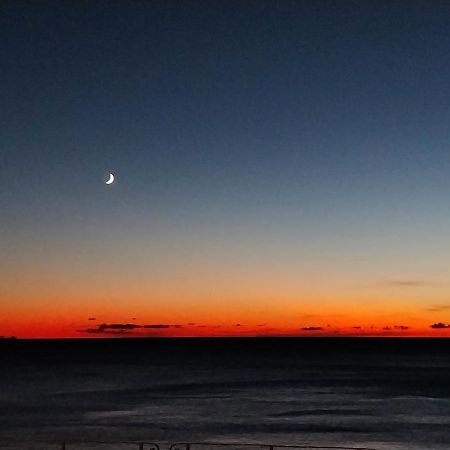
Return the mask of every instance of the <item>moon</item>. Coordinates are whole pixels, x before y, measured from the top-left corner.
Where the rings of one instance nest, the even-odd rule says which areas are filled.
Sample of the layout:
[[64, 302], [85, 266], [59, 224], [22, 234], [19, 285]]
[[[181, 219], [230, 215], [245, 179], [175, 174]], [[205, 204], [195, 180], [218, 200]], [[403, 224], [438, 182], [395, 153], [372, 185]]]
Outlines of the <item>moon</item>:
[[106, 182], [107, 185], [109, 185], [113, 183], [115, 178], [113, 174], [111, 172], [109, 175], [109, 178]]

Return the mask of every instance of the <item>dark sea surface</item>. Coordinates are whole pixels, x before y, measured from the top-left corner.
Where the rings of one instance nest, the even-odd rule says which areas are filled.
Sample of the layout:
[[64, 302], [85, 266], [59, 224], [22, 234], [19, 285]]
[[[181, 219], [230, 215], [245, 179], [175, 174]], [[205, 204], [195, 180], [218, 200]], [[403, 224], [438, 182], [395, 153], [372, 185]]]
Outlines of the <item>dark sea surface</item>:
[[450, 449], [450, 339], [409, 339], [247, 338], [243, 339], [135, 339], [0, 341], [0, 447], [5, 448], [23, 448], [17, 441], [144, 440], [159, 443], [164, 450], [170, 442], [201, 441], [282, 444], [346, 445], [384, 449]]

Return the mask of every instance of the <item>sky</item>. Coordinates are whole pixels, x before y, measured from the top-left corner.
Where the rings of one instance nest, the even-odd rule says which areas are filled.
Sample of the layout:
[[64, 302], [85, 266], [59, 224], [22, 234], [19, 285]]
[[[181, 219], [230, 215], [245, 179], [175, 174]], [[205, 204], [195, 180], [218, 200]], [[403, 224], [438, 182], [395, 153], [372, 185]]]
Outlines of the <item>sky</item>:
[[[23, 337], [198, 336], [324, 336], [450, 336], [450, 26], [450, 3], [442, 1], [228, 1], [0, 2], [0, 335]], [[104, 184], [110, 172], [116, 176], [113, 185]]]

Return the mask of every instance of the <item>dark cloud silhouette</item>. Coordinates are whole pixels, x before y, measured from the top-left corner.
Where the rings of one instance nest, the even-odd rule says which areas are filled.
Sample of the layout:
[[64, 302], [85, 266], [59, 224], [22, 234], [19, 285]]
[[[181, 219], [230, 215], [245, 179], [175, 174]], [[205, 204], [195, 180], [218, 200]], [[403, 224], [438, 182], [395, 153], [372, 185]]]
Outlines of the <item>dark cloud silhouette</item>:
[[94, 328], [89, 328], [82, 330], [78, 330], [78, 332], [83, 332], [93, 334], [128, 334], [133, 331], [137, 329], [158, 329], [177, 328], [181, 328], [181, 325], [161, 324], [147, 324], [143, 325], [126, 323], [115, 323], [109, 324], [103, 323]]
[[450, 324], [447, 324], [440, 322], [436, 323], [435, 323], [431, 325], [430, 324], [430, 328], [437, 329], [441, 329], [450, 328]]
[[323, 327], [313, 326], [309, 326], [311, 327], [305, 327], [301, 328], [301, 330], [306, 331], [318, 331], [323, 330]]
[[94, 317], [89, 317], [88, 320], [90, 321], [94, 321], [97, 319]]
[[78, 330], [76, 331], [80, 332], [84, 332], [92, 334], [103, 333], [103, 331], [102, 331], [97, 328], [86, 328], [88, 329]]
[[356, 329], [362, 329], [362, 326], [354, 326], [351, 328]]
[[234, 326], [239, 327], [243, 326], [239, 323], [238, 323]]
[[89, 328], [81, 330], [77, 330], [78, 332], [82, 332], [92, 334], [111, 334], [115, 335], [130, 334], [130, 330], [118, 329], [102, 329], [98, 327], [99, 328]]
[[103, 323], [94, 328], [89, 328], [82, 330], [78, 330], [79, 332], [83, 332], [91, 334], [129, 334], [130, 330], [141, 327], [139, 325], [127, 324], [122, 324], [118, 323], [110, 324]]
[[[409, 326], [401, 325], [395, 325], [393, 326], [386, 326], [382, 328], [382, 330], [389, 331], [395, 330], [399, 330], [404, 331], [409, 329]], [[371, 328], [373, 329], [373, 325]]]
[[107, 324], [103, 323], [97, 327], [101, 330], [130, 330], [143, 327], [141, 325], [125, 323], [119, 323]]

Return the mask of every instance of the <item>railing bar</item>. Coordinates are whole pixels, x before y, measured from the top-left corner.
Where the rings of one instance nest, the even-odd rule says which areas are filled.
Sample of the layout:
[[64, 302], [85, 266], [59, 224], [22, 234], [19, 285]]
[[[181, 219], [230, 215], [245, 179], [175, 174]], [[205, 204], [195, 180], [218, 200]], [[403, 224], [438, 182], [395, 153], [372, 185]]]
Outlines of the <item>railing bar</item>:
[[[302, 445], [284, 445], [268, 444], [229, 442], [225, 443], [211, 442], [186, 442], [184, 443], [179, 443], [171, 444], [169, 448], [171, 450], [185, 450], [192, 450], [192, 446], [235, 447], [254, 447], [268, 450], [287, 449], [336, 450], [376, 450], [368, 447], [363, 447], [331, 446], [327, 445], [321, 446], [300, 444]], [[130, 444], [138, 446], [138, 450], [145, 450], [144, 446], [148, 445], [153, 448], [148, 450], [160, 450], [160, 446], [157, 444], [152, 442], [138, 441], [85, 441], [81, 440], [67, 441], [58, 441], [60, 442], [41, 440], [21, 440], [11, 439], [8, 442], [22, 443], [27, 444], [38, 443], [42, 444], [59, 445], [61, 450], [66, 450], [72, 444]]]
[[346, 450], [374, 450], [376, 449], [365, 447], [355, 447], [333, 446], [302, 445], [287, 445], [279, 444], [281, 445], [271, 444], [246, 443], [232, 442], [225, 443], [211, 442], [191, 442], [189, 443], [179, 443], [173, 444], [169, 447], [173, 450], [176, 447], [186, 446], [186, 450], [190, 450], [190, 445], [216, 446], [218, 447], [222, 446], [227, 447], [231, 446], [248, 447], [269, 447], [270, 450], [274, 450], [278, 448], [293, 449], [313, 449]]
[[331, 446], [301, 445], [287, 445], [279, 444], [281, 445], [271, 444], [260, 444], [256, 443], [254, 444], [248, 443], [230, 442], [226, 443], [208, 442], [191, 442], [189, 443], [178, 443], [171, 445], [171, 448], [178, 446], [186, 446], [186, 449], [189, 450], [188, 446], [193, 445], [226, 446], [253, 447], [269, 447], [269, 449], [285, 448], [289, 448], [296, 449], [294, 448], [313, 449], [325, 449], [348, 450], [374, 450], [376, 449], [365, 447], [353, 447], [335, 446]]

